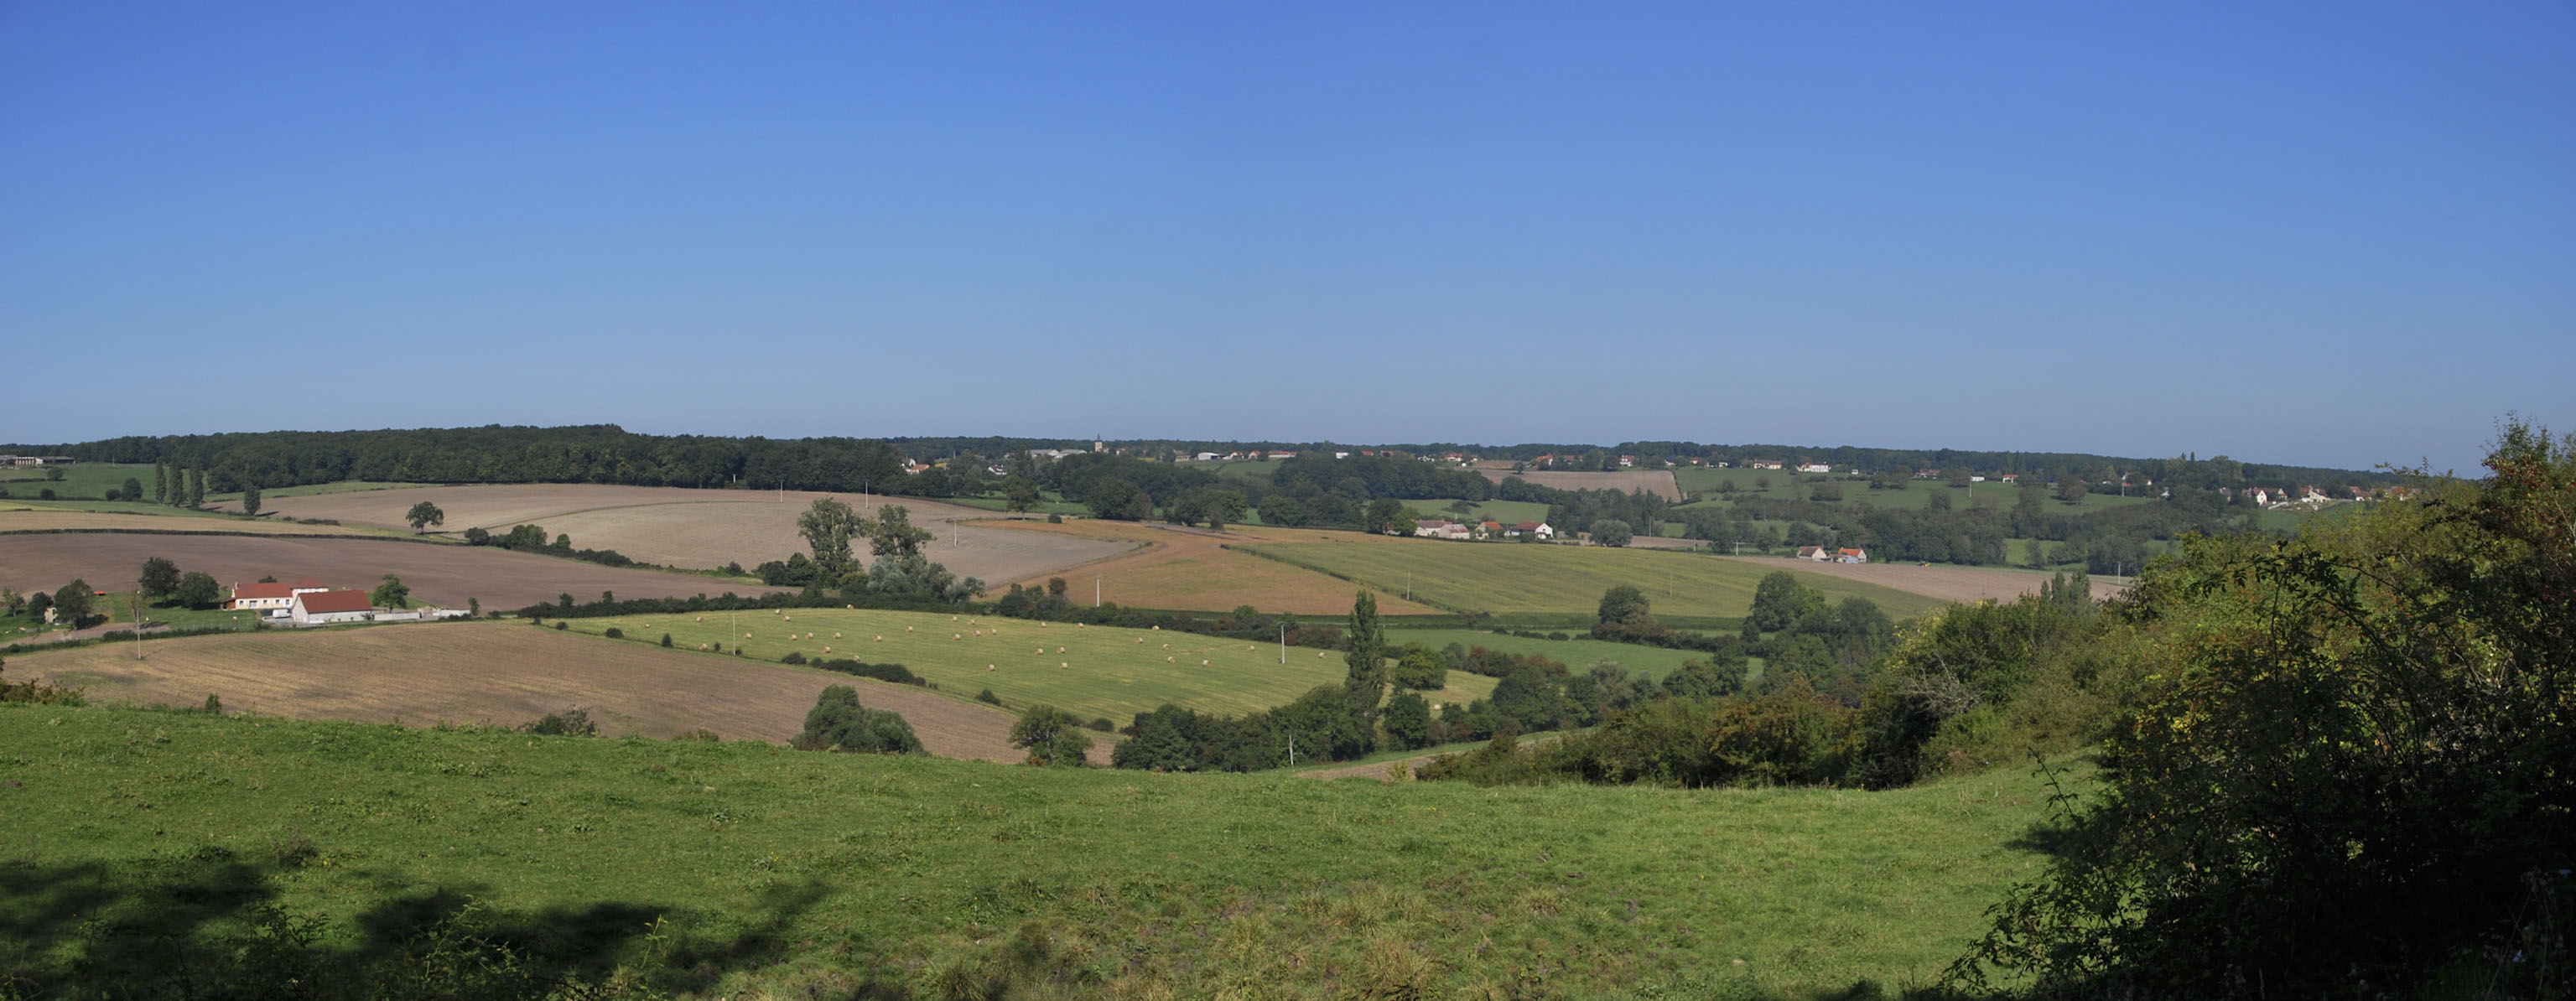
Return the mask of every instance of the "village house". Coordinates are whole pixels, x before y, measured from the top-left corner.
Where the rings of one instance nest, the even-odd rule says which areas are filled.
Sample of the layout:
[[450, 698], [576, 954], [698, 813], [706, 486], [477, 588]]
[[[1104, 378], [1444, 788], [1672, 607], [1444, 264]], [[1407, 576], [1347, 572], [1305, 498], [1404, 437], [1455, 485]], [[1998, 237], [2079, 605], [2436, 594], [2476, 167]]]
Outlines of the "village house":
[[1807, 463], [1798, 467], [1797, 471], [1803, 474], [1826, 474], [1832, 471], [1830, 465], [1822, 463]]
[[1775, 460], [1754, 460], [1749, 463], [1749, 468], [1764, 470], [1782, 470], [1784, 466], [1783, 462]]
[[1522, 522], [1514, 525], [1506, 534], [1512, 537], [1530, 536], [1541, 540], [1550, 540], [1556, 535], [1556, 529], [1544, 522]]
[[350, 590], [297, 592], [289, 609], [291, 619], [299, 626], [370, 620], [374, 612], [366, 592]]
[[1463, 523], [1437, 519], [1430, 519], [1417, 522], [1414, 534], [1421, 537], [1464, 540], [1470, 536], [1469, 527]]
[[290, 582], [270, 581], [234, 584], [231, 597], [224, 607], [229, 610], [254, 610], [269, 618], [283, 618], [289, 616], [295, 595], [328, 590], [318, 581], [309, 577]]
[[1828, 561], [1830, 557], [1827, 549], [1820, 546], [1801, 546], [1796, 551], [1795, 559], [1821, 562]]
[[2010, 473], [2001, 475], [2000, 480], [2006, 483], [2017, 483], [2019, 477], [2017, 473]]
[[1867, 556], [1865, 550], [1860, 548], [1839, 548], [1833, 561], [1845, 563], [1867, 563]]

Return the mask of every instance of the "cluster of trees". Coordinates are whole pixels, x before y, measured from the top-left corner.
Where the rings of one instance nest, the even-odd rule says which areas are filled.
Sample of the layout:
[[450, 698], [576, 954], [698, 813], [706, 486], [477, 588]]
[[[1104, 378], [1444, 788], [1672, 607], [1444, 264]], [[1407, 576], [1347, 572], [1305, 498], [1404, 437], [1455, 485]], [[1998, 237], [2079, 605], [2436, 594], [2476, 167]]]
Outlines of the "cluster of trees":
[[[577, 549], [568, 534], [557, 534], [550, 541], [541, 525], [518, 524], [501, 534], [496, 535], [480, 527], [469, 527], [459, 535], [468, 545], [485, 546], [575, 559], [616, 567], [635, 566], [638, 562], [614, 550]], [[411, 518], [416, 528], [441, 522], [444, 517], [425, 501], [413, 509]]]
[[[1443, 680], [1399, 663], [1392, 671], [1386, 662], [1388, 651], [1373, 595], [1361, 590], [1355, 600], [1344, 639], [1347, 674], [1344, 684], [1319, 686], [1289, 704], [1239, 717], [1216, 716], [1168, 704], [1137, 716], [1124, 731], [1131, 737], [1113, 752], [1114, 767], [1168, 771], [1249, 770], [1277, 767], [1299, 761], [1348, 760], [1370, 754], [1381, 746], [1420, 747], [1430, 738], [1428, 702], [1407, 687], [1439, 688]], [[1392, 701], [1387, 697], [1390, 684], [1398, 690]]]
[[[2076, 746], [2100, 723], [2100, 663], [2063, 656], [2095, 638], [2087, 581], [2061, 577], [2022, 601], [1961, 606], [1910, 624], [1901, 642], [1892, 623], [1864, 598], [1834, 604], [1780, 572], [1763, 579], [1747, 621], [1744, 645], [1721, 657], [1691, 661], [1658, 684], [1629, 680], [1612, 664], [1560, 682], [1575, 712], [1517, 721], [1532, 725], [1457, 735], [1498, 738], [1483, 749], [1437, 760], [1420, 771], [1423, 777], [1500, 784], [1576, 781], [1680, 786], [1828, 784], [1882, 787], [1907, 784], [1926, 774], [1984, 766], [2007, 744], [2056, 750]], [[1614, 589], [1605, 597], [1599, 630], [1654, 629], [1642, 598]], [[1546, 745], [1523, 747], [1509, 737], [1532, 729], [1599, 726]], [[2049, 699], [2027, 699], [2020, 717], [2003, 716], [2030, 687], [2051, 684]], [[1763, 674], [1749, 685], [1746, 650], [1765, 658]]]
[[23, 596], [13, 589], [0, 589], [0, 608], [5, 608], [7, 615], [13, 617], [23, 614], [40, 623], [50, 609], [56, 623], [76, 630], [103, 622], [106, 610], [98, 604], [94, 590], [83, 579], [76, 579], [52, 592], [39, 590]]
[[844, 685], [827, 685], [806, 717], [801, 732], [789, 742], [794, 749], [854, 753], [925, 754], [916, 733], [901, 715], [890, 710], [868, 709], [860, 703], [855, 687]]
[[[843, 501], [819, 497], [799, 519], [799, 531], [807, 541], [813, 555], [794, 554], [787, 560], [764, 563], [755, 571], [765, 583], [893, 600], [953, 604], [969, 600], [984, 592], [984, 584], [974, 577], [961, 578], [926, 556], [923, 546], [934, 537], [930, 531], [910, 524], [908, 509], [901, 505], [882, 505], [875, 519], [864, 518]], [[866, 539], [874, 561], [862, 569], [852, 547], [858, 539]]]
[[177, 605], [199, 610], [215, 608], [227, 598], [223, 587], [212, 575], [198, 571], [183, 572], [173, 561], [158, 556], [144, 561], [137, 579], [138, 591], [144, 598], [162, 606]]

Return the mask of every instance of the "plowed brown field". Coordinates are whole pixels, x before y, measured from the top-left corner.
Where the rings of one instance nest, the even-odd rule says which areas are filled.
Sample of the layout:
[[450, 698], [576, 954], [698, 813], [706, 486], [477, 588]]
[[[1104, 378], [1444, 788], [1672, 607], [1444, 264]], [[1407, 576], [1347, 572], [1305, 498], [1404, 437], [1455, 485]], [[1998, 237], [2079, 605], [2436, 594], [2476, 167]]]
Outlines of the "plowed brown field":
[[194, 532], [314, 535], [370, 535], [367, 529], [327, 525], [303, 525], [281, 521], [36, 509], [0, 510], [0, 533], [59, 530], [115, 530], [172, 533]]
[[549, 535], [569, 534], [575, 547], [614, 550], [636, 560], [684, 568], [713, 568], [736, 562], [748, 567], [808, 549], [795, 524], [815, 499], [832, 495], [871, 517], [888, 502], [906, 507], [913, 523], [935, 532], [931, 557], [961, 576], [974, 576], [996, 586], [1120, 552], [1120, 545], [1071, 537], [1036, 536], [957, 524], [960, 520], [989, 518], [992, 512], [915, 498], [824, 494], [565, 484], [409, 488], [276, 499], [270, 506], [284, 516], [338, 520], [348, 524], [405, 528], [408, 510], [423, 500], [437, 505], [446, 516], [441, 530], [452, 535], [477, 526], [498, 534], [519, 523], [540, 525]]
[[[1954, 602], [1971, 602], [1989, 599], [2008, 601], [2036, 590], [2052, 576], [2036, 571], [1987, 567], [1893, 563], [1844, 564], [1797, 560], [1775, 557], [1718, 557], [1873, 584]], [[2126, 590], [2126, 580], [2096, 577], [2090, 580], [2093, 597], [2100, 601], [2114, 597]]]
[[704, 727], [725, 738], [783, 742], [795, 736], [823, 687], [853, 684], [864, 705], [901, 712], [931, 753], [949, 757], [1018, 762], [1023, 755], [1007, 743], [1012, 714], [914, 688], [775, 664], [574, 635], [520, 623], [479, 622], [394, 625], [303, 633], [279, 631], [197, 637], [147, 643], [141, 662], [130, 645], [104, 645], [13, 657], [10, 671], [83, 686], [93, 700], [197, 706], [214, 693], [228, 710], [301, 718], [386, 722], [516, 725], [571, 707], [584, 707], [607, 735], [637, 734], [664, 739]]
[[761, 593], [769, 589], [691, 575], [606, 566], [490, 548], [358, 538], [264, 538], [238, 536], [83, 533], [0, 535], [0, 585], [24, 591], [55, 589], [77, 577], [107, 591], [128, 588], [147, 558], [169, 558], [183, 570], [208, 572], [226, 587], [272, 575], [284, 581], [310, 576], [334, 587], [372, 589], [387, 572], [401, 576], [416, 601], [458, 608], [477, 598], [487, 608], [516, 608], [569, 593], [586, 602], [609, 590], [625, 598], [690, 596], [699, 593]]
[[[1068, 596], [1083, 605], [1093, 600], [1093, 578], [1098, 577], [1100, 599], [1127, 607], [1225, 611], [1247, 604], [1261, 611], [1321, 616], [1347, 615], [1359, 584], [1221, 547], [1227, 544], [1314, 540], [1320, 537], [1365, 542], [1377, 540], [1359, 533], [1239, 527], [1221, 533], [1145, 523], [1084, 520], [1054, 524], [1038, 521], [987, 521], [1001, 532], [1117, 543], [1128, 552], [1061, 572], [1070, 585]], [[1437, 614], [1439, 610], [1380, 592], [1378, 602], [1382, 614]], [[1016, 579], [1025, 586], [1042, 587], [1051, 572]]]

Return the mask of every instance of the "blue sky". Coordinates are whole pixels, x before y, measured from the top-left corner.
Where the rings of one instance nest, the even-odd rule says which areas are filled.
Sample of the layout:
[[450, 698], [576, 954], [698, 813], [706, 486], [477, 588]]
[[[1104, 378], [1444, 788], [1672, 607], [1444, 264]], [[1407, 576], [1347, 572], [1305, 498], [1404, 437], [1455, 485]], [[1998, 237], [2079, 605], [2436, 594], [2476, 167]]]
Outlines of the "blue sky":
[[194, 431], [614, 422], [642, 432], [789, 435], [947, 434], [1477, 442], [1667, 440], [2217, 455], [2295, 464], [2471, 467], [2505, 411], [2576, 431], [2576, 8], [2564, 3], [2166, 4], [53, 4], [0, 2], [0, 342], [9, 345], [0, 440], [37, 442]]

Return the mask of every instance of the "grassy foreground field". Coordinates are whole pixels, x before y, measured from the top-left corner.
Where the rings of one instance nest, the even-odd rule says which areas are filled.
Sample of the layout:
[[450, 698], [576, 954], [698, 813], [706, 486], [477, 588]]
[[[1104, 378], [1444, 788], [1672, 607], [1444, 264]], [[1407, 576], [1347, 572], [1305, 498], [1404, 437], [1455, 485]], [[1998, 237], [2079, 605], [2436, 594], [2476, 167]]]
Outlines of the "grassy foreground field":
[[1700, 554], [1538, 544], [1468, 543], [1392, 539], [1382, 541], [1269, 543], [1239, 547], [1401, 594], [1408, 587], [1422, 601], [1452, 609], [1502, 613], [1595, 611], [1605, 590], [1623, 584], [1644, 589], [1656, 614], [1739, 617], [1747, 613], [1758, 579], [1775, 569], [1789, 570], [1836, 601], [1851, 595], [1870, 599], [1891, 617], [1902, 619], [1945, 602], [1881, 586], [1805, 573], [1795, 566], [1767, 567]]
[[[1167, 702], [1228, 715], [1259, 711], [1293, 701], [1316, 686], [1343, 682], [1348, 670], [1339, 653], [1291, 646], [1282, 665], [1277, 644], [1229, 640], [1184, 632], [1077, 626], [998, 617], [873, 610], [784, 609], [758, 612], [636, 616], [568, 620], [569, 630], [597, 635], [616, 627], [632, 642], [657, 643], [664, 632], [683, 650], [721, 643], [727, 652], [739, 646], [749, 658], [774, 661], [793, 651], [812, 659], [844, 657], [872, 663], [896, 662], [947, 691], [971, 695], [988, 687], [1014, 711], [1041, 702], [1072, 711], [1085, 720], [1104, 716], [1121, 725]], [[1489, 696], [1494, 679], [1452, 672], [1448, 689], [1426, 695], [1437, 704]]]
[[[482, 974], [402, 958], [512, 942], [522, 965], [696, 997], [946, 996], [1009, 977], [1034, 996], [1201, 997], [1803, 996], [1871, 980], [1890, 987], [1930, 979], [1983, 927], [1982, 910], [2041, 862], [2022, 837], [2043, 811], [2047, 789], [2020, 769], [1896, 792], [1527, 788], [1043, 770], [983, 763], [790, 752], [766, 745], [578, 739], [131, 710], [0, 705], [12, 865], [0, 872], [0, 970], [37, 996], [68, 983], [101, 992], [177, 969], [295, 971], [333, 955], [417, 978]], [[310, 943], [271, 939], [253, 967], [207, 941], [273, 908], [313, 922]]]

